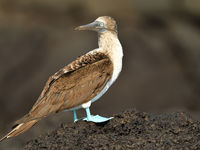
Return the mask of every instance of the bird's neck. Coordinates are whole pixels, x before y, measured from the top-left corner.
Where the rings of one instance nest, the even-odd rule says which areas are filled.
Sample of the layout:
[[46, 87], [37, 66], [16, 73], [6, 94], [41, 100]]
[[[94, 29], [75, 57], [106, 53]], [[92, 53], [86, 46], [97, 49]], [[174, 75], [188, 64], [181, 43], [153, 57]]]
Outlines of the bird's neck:
[[106, 32], [99, 33], [98, 41], [99, 47], [104, 53], [108, 54], [111, 58], [111, 60], [114, 56], [118, 55], [116, 56], [121, 57], [123, 56], [123, 53], [120, 41], [119, 40], [116, 32], [110, 31], [104, 31]]
[[117, 33], [109, 31], [105, 31], [105, 32], [99, 34], [99, 40], [98, 42], [99, 46], [99, 50], [108, 55], [111, 60], [113, 64], [113, 72], [110, 84], [111, 84], [116, 80], [118, 76], [121, 71], [122, 67], [122, 63], [123, 53], [122, 47], [119, 40], [118, 39]]

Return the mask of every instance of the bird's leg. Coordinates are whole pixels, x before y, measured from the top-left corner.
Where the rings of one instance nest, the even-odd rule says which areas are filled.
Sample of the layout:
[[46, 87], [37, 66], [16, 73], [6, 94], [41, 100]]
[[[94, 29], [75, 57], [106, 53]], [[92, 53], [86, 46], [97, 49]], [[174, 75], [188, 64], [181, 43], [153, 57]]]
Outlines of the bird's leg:
[[91, 121], [92, 120], [92, 116], [90, 112], [90, 108], [89, 107], [85, 109], [86, 111], [87, 117], [87, 121]]
[[78, 121], [76, 110], [74, 108], [73, 113], [74, 122]]
[[85, 108], [87, 117], [83, 118], [83, 120], [89, 121], [97, 123], [105, 122], [113, 118], [114, 117], [107, 118], [97, 115], [93, 116], [92, 114], [91, 116], [90, 109], [91, 108], [89, 108], [91, 104], [91, 101], [88, 102], [84, 104], [82, 104], [82, 107]]
[[88, 102], [81, 105], [83, 106], [81, 107], [85, 108], [86, 112], [87, 118], [85, 118], [82, 120], [91, 121], [92, 116], [91, 115], [89, 107], [91, 106], [91, 101]]

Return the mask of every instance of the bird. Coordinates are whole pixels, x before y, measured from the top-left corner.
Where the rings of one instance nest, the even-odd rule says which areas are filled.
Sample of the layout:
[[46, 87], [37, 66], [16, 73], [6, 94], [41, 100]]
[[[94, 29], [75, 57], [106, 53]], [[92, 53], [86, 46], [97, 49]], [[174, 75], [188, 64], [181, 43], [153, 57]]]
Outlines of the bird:
[[91, 23], [74, 28], [79, 31], [84, 30], [94, 31], [98, 33], [98, 45], [99, 47], [77, 58], [54, 74], [50, 76], [45, 85], [39, 97], [28, 113], [23, 117], [16, 121], [11, 131], [0, 139], [1, 142], [5, 139], [17, 136], [25, 132], [43, 118], [50, 115], [60, 112], [65, 111], [72, 111], [73, 113], [74, 122], [79, 120], [77, 116], [76, 111], [81, 108], [85, 109], [87, 116], [82, 120], [98, 123], [105, 122], [113, 118], [113, 117], [108, 118], [97, 115], [91, 115], [90, 110], [91, 103], [92, 103], [99, 99], [109, 88], [117, 79], [122, 69], [122, 65], [123, 51], [121, 44], [118, 38], [117, 23], [112, 17], [108, 16], [101, 16]]

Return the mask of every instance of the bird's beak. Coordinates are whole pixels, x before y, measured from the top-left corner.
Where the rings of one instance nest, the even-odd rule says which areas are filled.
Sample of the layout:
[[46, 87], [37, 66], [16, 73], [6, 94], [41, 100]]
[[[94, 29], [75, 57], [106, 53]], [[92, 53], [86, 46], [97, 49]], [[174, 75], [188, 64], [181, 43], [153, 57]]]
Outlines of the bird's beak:
[[98, 22], [95, 21], [89, 24], [80, 26], [75, 28], [75, 30], [91, 30], [95, 31], [96, 30], [98, 26]]

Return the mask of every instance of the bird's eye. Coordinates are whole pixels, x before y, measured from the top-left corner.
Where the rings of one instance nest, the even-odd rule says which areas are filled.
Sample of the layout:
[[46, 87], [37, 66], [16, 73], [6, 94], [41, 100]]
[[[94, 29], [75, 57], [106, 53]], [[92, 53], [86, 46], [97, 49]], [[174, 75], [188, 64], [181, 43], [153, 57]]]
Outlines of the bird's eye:
[[104, 23], [102, 22], [101, 21], [99, 25], [101, 26], [99, 27], [104, 27]]

